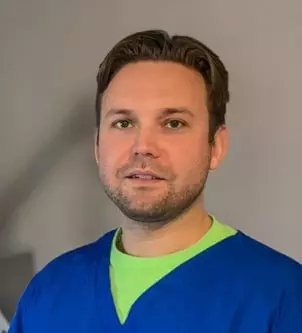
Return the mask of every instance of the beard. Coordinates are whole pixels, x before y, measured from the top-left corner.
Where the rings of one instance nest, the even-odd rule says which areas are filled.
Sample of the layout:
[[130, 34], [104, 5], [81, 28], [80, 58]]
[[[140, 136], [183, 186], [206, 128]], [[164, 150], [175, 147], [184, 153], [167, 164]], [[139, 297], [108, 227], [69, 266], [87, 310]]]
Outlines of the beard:
[[112, 187], [105, 174], [101, 174], [101, 180], [105, 193], [109, 198], [120, 210], [127, 218], [144, 225], [152, 227], [164, 225], [184, 214], [198, 199], [202, 194], [204, 190], [209, 171], [209, 163], [204, 167], [199, 167], [197, 172], [193, 169], [189, 175], [194, 175], [194, 179], [188, 177], [180, 189], [176, 189], [173, 181], [169, 182], [167, 180], [167, 190], [160, 196], [158, 195], [151, 200], [145, 201], [143, 199], [145, 192], [149, 192], [147, 187], [139, 189], [138, 191], [141, 195], [138, 194], [134, 197], [129, 194], [126, 189], [121, 186]]

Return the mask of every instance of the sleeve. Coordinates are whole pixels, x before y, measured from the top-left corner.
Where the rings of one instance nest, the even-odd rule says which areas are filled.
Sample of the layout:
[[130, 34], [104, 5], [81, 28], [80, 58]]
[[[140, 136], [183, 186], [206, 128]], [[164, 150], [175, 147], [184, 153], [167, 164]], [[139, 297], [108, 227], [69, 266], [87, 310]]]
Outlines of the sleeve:
[[302, 266], [301, 264], [294, 277], [290, 282], [284, 292], [281, 304], [280, 305], [278, 319], [275, 326], [273, 333], [302, 333]]

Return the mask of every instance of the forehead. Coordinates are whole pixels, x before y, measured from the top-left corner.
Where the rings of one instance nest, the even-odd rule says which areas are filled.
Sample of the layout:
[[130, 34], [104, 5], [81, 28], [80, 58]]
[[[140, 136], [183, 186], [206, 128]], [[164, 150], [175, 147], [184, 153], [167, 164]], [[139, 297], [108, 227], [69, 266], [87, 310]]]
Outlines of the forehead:
[[149, 109], [171, 107], [184, 107], [188, 108], [192, 111], [196, 110], [196, 112], [202, 108], [206, 108], [207, 98], [205, 83], [203, 77], [198, 72], [183, 65], [171, 62], [162, 62], [143, 61], [126, 65], [117, 73], [108, 86], [103, 96], [102, 103], [102, 113], [111, 108], [129, 108], [137, 111]]

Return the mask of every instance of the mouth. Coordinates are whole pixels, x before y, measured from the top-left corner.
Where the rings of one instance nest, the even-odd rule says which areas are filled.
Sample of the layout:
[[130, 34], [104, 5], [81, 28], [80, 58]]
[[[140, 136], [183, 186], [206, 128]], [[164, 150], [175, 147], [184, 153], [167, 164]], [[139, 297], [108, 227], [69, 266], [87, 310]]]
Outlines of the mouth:
[[128, 174], [125, 178], [133, 180], [150, 181], [160, 181], [165, 180], [164, 178], [159, 175], [152, 172], [132, 171], [129, 175]]

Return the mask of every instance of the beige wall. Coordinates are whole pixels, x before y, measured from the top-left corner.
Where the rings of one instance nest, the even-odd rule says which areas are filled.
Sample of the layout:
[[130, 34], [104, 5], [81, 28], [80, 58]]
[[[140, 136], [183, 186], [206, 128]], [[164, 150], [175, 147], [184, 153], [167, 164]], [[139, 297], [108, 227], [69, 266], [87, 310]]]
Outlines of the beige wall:
[[103, 56], [118, 39], [131, 32], [147, 28], [163, 28], [173, 33], [189, 34], [202, 40], [219, 53], [230, 71], [232, 102], [229, 107], [228, 116], [232, 144], [228, 158], [220, 170], [211, 175], [207, 189], [208, 208], [219, 218], [297, 259], [302, 261], [302, 225], [300, 213], [302, 156], [301, 150], [302, 24], [302, 1], [260, 0], [249, 1], [235, 0], [146, 1], [54, 0], [50, 1], [30, 0], [2, 0], [0, 4], [0, 191], [0, 251], [5, 254], [28, 250], [33, 252], [37, 269], [62, 252], [97, 238], [100, 234], [118, 224], [120, 214], [105, 197], [99, 184], [93, 158], [94, 97], [96, 69]]

